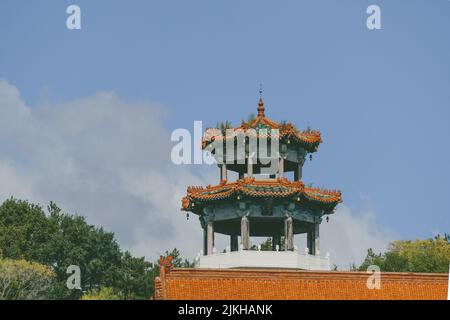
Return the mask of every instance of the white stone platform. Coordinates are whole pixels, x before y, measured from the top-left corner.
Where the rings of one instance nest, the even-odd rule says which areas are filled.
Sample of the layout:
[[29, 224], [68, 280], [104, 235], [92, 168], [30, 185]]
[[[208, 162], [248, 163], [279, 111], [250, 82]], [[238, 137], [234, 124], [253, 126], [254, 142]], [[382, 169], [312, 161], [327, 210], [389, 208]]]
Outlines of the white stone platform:
[[217, 253], [209, 255], [199, 255], [196, 260], [196, 267], [203, 268], [286, 268], [290, 268], [308, 270], [316, 270], [331, 271], [331, 263], [329, 257], [321, 257], [317, 255], [301, 254], [297, 251], [268, 251], [246, 250], [241, 250], [237, 251], [222, 253]]

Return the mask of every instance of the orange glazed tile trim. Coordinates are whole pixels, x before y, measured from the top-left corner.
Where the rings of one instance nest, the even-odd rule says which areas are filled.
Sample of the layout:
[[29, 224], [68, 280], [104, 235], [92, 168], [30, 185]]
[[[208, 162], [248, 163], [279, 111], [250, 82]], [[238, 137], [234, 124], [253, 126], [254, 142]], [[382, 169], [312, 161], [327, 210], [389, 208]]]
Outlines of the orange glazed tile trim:
[[[232, 139], [239, 133], [244, 133], [250, 136], [261, 138], [283, 139], [288, 140], [304, 145], [309, 152], [314, 152], [322, 141], [320, 131], [312, 130], [298, 131], [293, 124], [289, 123], [285, 124], [281, 124], [267, 118], [264, 113], [265, 108], [262, 99], [260, 99], [258, 105], [258, 114], [254, 119], [247, 122], [243, 122], [238, 128], [230, 128], [234, 134], [224, 137], [224, 134], [218, 128], [206, 128], [205, 135], [202, 141], [202, 149], [205, 149], [208, 145], [214, 141], [218, 141]], [[270, 133], [257, 133], [256, 135], [246, 131], [252, 129], [259, 129], [261, 126], [270, 129], [278, 129], [279, 133], [278, 135]]]
[[182, 209], [187, 210], [190, 206], [192, 201], [206, 202], [225, 199], [235, 195], [240, 194], [252, 197], [266, 197], [281, 198], [293, 196], [303, 197], [309, 201], [313, 201], [325, 204], [332, 204], [336, 205], [342, 201], [342, 195], [340, 191], [336, 190], [325, 190], [317, 188], [313, 188], [305, 187], [303, 182], [299, 181], [290, 182], [287, 178], [280, 178], [276, 180], [255, 180], [255, 178], [246, 178], [230, 183], [222, 183], [216, 186], [198, 187], [188, 187], [187, 192], [187, 196], [182, 199]]

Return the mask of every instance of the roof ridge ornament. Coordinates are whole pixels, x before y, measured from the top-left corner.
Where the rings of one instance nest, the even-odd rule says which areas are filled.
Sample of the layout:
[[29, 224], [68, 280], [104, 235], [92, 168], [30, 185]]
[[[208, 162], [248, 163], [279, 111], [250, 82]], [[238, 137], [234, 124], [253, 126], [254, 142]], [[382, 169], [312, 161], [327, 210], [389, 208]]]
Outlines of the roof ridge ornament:
[[263, 91], [262, 87], [262, 83], [260, 81], [259, 98], [258, 107], [257, 109], [258, 113], [258, 117], [265, 117], [264, 111], [265, 111], [263, 99], [262, 101], [262, 95]]
[[262, 97], [259, 98], [259, 99], [257, 111], [258, 111], [258, 117], [265, 117], [265, 112], [264, 114], [265, 109], [263, 99], [262, 101]]
[[173, 257], [170, 255], [166, 256], [160, 256], [158, 263], [159, 265], [160, 271], [160, 275], [163, 279], [166, 274], [171, 272], [174, 266], [173, 265], [172, 261]]

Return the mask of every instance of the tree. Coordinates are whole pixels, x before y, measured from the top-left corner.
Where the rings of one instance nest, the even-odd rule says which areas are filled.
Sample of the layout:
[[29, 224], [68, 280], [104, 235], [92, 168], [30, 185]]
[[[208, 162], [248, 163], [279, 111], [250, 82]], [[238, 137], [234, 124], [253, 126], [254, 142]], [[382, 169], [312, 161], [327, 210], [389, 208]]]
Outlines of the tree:
[[265, 241], [260, 244], [261, 246], [261, 251], [272, 251], [272, 238], [270, 237], [265, 240]]
[[[261, 251], [272, 251], [272, 238], [270, 237], [268, 237], [264, 242], [260, 243], [261, 249]], [[283, 235], [280, 239], [280, 243], [279, 250], [283, 250], [283, 249], [285, 246], [285, 238]], [[255, 245], [253, 245], [251, 249], [253, 250], [257, 250], [257, 246]]]
[[[195, 264], [192, 260], [192, 262], [185, 258], [183, 259], [180, 252], [176, 247], [169, 252], [170, 251], [165, 251], [165, 253], [163, 257], [166, 257], [170, 255], [172, 258], [172, 263], [175, 268], [192, 268], [196, 265]], [[155, 264], [157, 264], [156, 261]]]
[[[154, 294], [154, 279], [159, 273], [158, 262], [151, 263], [142, 258], [133, 257], [129, 252], [122, 252], [112, 233], [88, 224], [84, 218], [63, 213], [57, 205], [51, 202], [47, 209], [47, 215], [40, 206], [23, 201], [10, 198], [0, 206], [0, 257], [12, 259], [24, 259], [44, 265], [50, 268], [55, 276], [49, 295], [52, 299], [80, 299], [85, 293], [88, 297], [102, 296], [107, 292], [113, 291], [115, 296], [125, 299], [148, 299]], [[79, 266], [81, 273], [81, 290], [69, 290], [65, 284], [69, 276], [66, 272], [70, 264]], [[171, 254], [175, 267], [193, 267], [193, 263], [181, 257], [180, 252], [176, 249], [164, 252], [166, 256]]]
[[113, 234], [102, 229], [87, 224], [83, 217], [64, 214], [52, 201], [48, 207], [48, 215], [43, 211], [42, 207], [12, 198], [5, 201], [0, 207], [0, 251], [3, 257], [13, 259], [25, 259], [29, 261], [34, 261], [49, 266], [56, 275], [56, 280], [52, 289], [52, 298], [59, 299], [79, 299], [83, 294], [82, 290], [70, 290], [65, 286], [69, 275], [65, 272], [70, 265], [76, 265], [80, 267], [81, 273], [81, 286], [83, 290], [88, 291], [105, 286], [114, 287], [121, 282], [122, 254]]
[[0, 259], [0, 300], [38, 300], [50, 298], [50, 293], [55, 277], [54, 272], [47, 266], [40, 264], [23, 260]]
[[144, 258], [138, 258], [132, 257], [130, 253], [127, 251], [122, 254], [120, 272], [117, 280], [115, 284], [119, 296], [123, 299], [146, 299], [152, 296], [153, 292], [153, 282], [156, 275], [153, 265], [149, 262], [145, 261]]
[[102, 287], [98, 289], [93, 289], [93, 290], [86, 293], [82, 296], [81, 300], [120, 300], [123, 298], [117, 294], [113, 288], [109, 287]]
[[52, 229], [51, 224], [40, 206], [23, 201], [17, 200], [10, 198], [3, 203], [0, 207], [0, 256], [15, 259], [24, 259], [30, 261], [37, 261], [46, 263], [45, 259], [41, 259], [45, 254], [46, 249], [44, 244], [48, 243], [52, 236]]
[[450, 258], [450, 238], [446, 233], [443, 237], [439, 235], [434, 238], [424, 240], [402, 241], [395, 241], [391, 243], [388, 249], [385, 253], [375, 253], [372, 249], [368, 249], [368, 253], [364, 261], [358, 269], [362, 271], [367, 270], [368, 266], [373, 265], [379, 266], [381, 271], [400, 272], [427, 272], [448, 273]]
[[226, 120], [225, 122], [221, 122], [216, 124], [216, 129], [219, 129], [224, 137], [226, 134], [226, 130], [232, 128], [232, 123], [230, 121]]
[[49, 214], [48, 219], [51, 225], [52, 235], [49, 241], [45, 243], [41, 258], [42, 262], [52, 266], [57, 276], [58, 282], [54, 294], [58, 299], [77, 299], [81, 297], [83, 291], [77, 290], [69, 290], [66, 286], [67, 275], [66, 270], [71, 265], [76, 265], [80, 267], [81, 273], [81, 286], [82, 290], [88, 291], [104, 286], [113, 286], [119, 276], [121, 264], [121, 254], [119, 246], [114, 238], [114, 234], [87, 224], [84, 218], [79, 216], [73, 216], [61, 213], [61, 209], [51, 202], [48, 208]]

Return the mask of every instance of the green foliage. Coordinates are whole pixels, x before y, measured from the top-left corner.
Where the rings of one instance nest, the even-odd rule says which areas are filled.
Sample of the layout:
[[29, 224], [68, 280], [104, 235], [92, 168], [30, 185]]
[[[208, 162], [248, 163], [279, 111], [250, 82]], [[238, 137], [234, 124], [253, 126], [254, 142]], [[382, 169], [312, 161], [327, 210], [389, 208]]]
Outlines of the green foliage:
[[[270, 237], [269, 236], [266, 240], [261, 243], [260, 242], [261, 250], [262, 251], [272, 251], [272, 238]], [[279, 248], [280, 252], [285, 246], [285, 237], [282, 236], [280, 240], [280, 244]], [[253, 245], [251, 249], [253, 250], [257, 250], [257, 246], [255, 245]]]
[[[114, 294], [123, 299], [149, 299], [153, 294], [153, 280], [159, 271], [157, 263], [150, 263], [141, 258], [132, 257], [129, 252], [122, 252], [114, 237], [114, 234], [88, 224], [83, 217], [64, 214], [52, 201], [48, 207], [48, 215], [43, 211], [42, 207], [12, 198], [5, 201], [0, 207], [0, 257], [12, 259], [22, 259], [39, 263], [50, 267], [55, 277], [48, 298], [61, 299], [79, 299], [85, 292], [89, 297], [95, 294], [103, 295], [105, 290], [114, 290]], [[81, 284], [82, 290], [69, 290], [66, 286], [66, 282], [69, 275], [65, 272], [70, 265], [79, 265], [81, 272]], [[174, 256], [174, 263], [176, 267], [190, 267], [194, 265], [187, 260], [183, 261], [178, 250], [174, 250], [165, 253]]]
[[52, 236], [53, 229], [41, 207], [24, 201], [15, 200], [11, 198], [5, 201], [0, 207], [0, 256], [15, 259], [24, 259], [30, 261], [37, 261], [47, 263], [40, 258], [46, 254], [47, 247], [42, 245], [49, 242]]
[[222, 135], [226, 136], [226, 130], [232, 128], [232, 123], [230, 121], [226, 120], [225, 122], [221, 122], [216, 124], [216, 129], [219, 129], [222, 133]]
[[153, 282], [155, 277], [158, 273], [158, 270], [155, 265], [144, 260], [144, 258], [138, 258], [132, 257], [130, 253], [127, 251], [122, 254], [120, 270], [116, 281], [114, 284], [119, 296], [123, 299], [147, 299], [153, 295]]
[[404, 241], [395, 241], [391, 243], [387, 252], [378, 254], [369, 249], [365, 260], [358, 269], [364, 272], [371, 265], [375, 265], [379, 266], [381, 271], [400, 272], [425, 272], [448, 273], [450, 258], [450, 237], [446, 234], [443, 236], [437, 236], [434, 238], [424, 240]]
[[166, 257], [170, 255], [172, 258], [172, 263], [175, 268], [193, 268], [195, 264], [192, 260], [192, 262], [186, 259], [183, 259], [178, 249], [174, 248], [174, 249], [169, 252], [170, 251], [166, 251], [164, 255], [162, 256]]
[[101, 228], [95, 228], [94, 226], [88, 225], [83, 217], [62, 214], [60, 209], [52, 202], [48, 208], [50, 215], [48, 220], [53, 229], [53, 233], [50, 241], [46, 243], [47, 251], [43, 261], [54, 267], [56, 273], [59, 281], [59, 285], [56, 290], [55, 296], [61, 298], [73, 299], [81, 297], [82, 292], [75, 290], [68, 290], [66, 287], [66, 280], [68, 276], [66, 272], [68, 265], [79, 265], [81, 272], [81, 287], [85, 290], [90, 290], [102, 286], [114, 286], [120, 272], [121, 262], [121, 254], [120, 249], [114, 238], [113, 233], [106, 232]]
[[261, 251], [272, 251], [272, 238], [270, 237], [265, 240], [265, 241], [260, 244], [261, 246]]
[[287, 129], [292, 128], [296, 131], [298, 131], [298, 130], [295, 125], [291, 123], [286, 120], [282, 120], [279, 122], [280, 128], [280, 130], [284, 130]]
[[[91, 290], [83, 295], [82, 300], [114, 300], [119, 299], [123, 300], [140, 299], [147, 299], [153, 296], [154, 292], [154, 280], [159, 274], [159, 269], [158, 260], [152, 263], [144, 261], [144, 258], [133, 258], [129, 252], [124, 252], [122, 258], [122, 266], [114, 287], [103, 287]], [[175, 248], [170, 251], [165, 251], [163, 257], [172, 256], [172, 263], [175, 268], [190, 268], [194, 267], [194, 262], [182, 258], [178, 249]]]
[[247, 121], [248, 122], [250, 122], [256, 118], [254, 117], [256, 117], [254, 113], [252, 113], [248, 116]]
[[107, 287], [102, 287], [99, 289], [94, 289], [84, 294], [81, 300], [121, 300], [121, 297], [117, 294], [113, 288]]
[[49, 298], [52, 286], [54, 282], [55, 275], [50, 267], [38, 263], [22, 260], [0, 259], [0, 300], [39, 300]]

